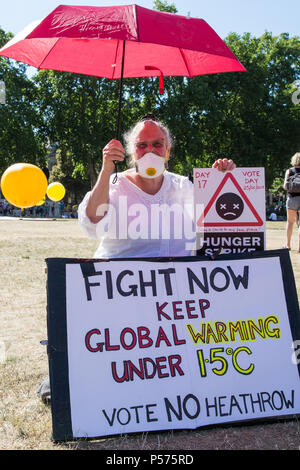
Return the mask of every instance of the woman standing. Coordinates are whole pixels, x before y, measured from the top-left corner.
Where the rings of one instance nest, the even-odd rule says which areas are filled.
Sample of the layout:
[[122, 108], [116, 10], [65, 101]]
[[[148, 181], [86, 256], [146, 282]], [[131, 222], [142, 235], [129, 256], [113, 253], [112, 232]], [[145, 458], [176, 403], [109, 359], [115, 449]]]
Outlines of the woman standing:
[[284, 183], [284, 189], [288, 191], [288, 195], [286, 204], [287, 212], [286, 238], [286, 248], [291, 249], [291, 241], [294, 223], [297, 222], [298, 226], [298, 252], [300, 252], [300, 229], [298, 219], [299, 215], [298, 212], [300, 209], [300, 193], [293, 193], [288, 190], [288, 179], [289, 177], [298, 173], [300, 174], [300, 152], [298, 152], [291, 158], [291, 163], [292, 167], [286, 171]]

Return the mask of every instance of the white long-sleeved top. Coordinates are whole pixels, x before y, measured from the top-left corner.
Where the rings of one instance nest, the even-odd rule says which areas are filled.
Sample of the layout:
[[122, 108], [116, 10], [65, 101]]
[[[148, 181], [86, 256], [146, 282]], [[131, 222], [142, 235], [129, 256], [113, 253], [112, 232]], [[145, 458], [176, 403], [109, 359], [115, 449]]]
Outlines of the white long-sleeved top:
[[194, 246], [195, 236], [193, 220], [193, 183], [186, 177], [165, 171], [162, 185], [159, 191], [154, 195], [146, 193], [133, 183], [125, 176], [125, 172], [119, 173], [116, 184], [111, 183], [114, 175], [110, 179], [109, 203], [106, 214], [101, 221], [95, 224], [91, 222], [86, 213], [86, 209], [90, 195], [90, 191], [86, 194], [78, 209], [78, 219], [80, 224], [89, 237], [101, 240], [99, 246], [94, 255], [95, 258], [112, 258], [189, 256]]

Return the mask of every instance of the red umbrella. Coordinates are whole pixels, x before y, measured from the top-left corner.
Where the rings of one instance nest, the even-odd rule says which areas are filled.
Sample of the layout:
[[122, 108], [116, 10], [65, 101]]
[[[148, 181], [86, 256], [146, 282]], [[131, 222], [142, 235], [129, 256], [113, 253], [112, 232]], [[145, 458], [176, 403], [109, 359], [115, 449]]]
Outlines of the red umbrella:
[[104, 77], [110, 79], [120, 79], [120, 94], [117, 124], [117, 138], [119, 138], [119, 127], [122, 96], [122, 79], [132, 77], [160, 76], [160, 92], [163, 92], [162, 76], [191, 76], [224, 72], [245, 71], [244, 67], [226, 45], [204, 20], [151, 10], [136, 5], [103, 7], [73, 6], [60, 5], [43, 20], [29, 26], [10, 41], [0, 51], [0, 55], [20, 61], [40, 69], [50, 69]]

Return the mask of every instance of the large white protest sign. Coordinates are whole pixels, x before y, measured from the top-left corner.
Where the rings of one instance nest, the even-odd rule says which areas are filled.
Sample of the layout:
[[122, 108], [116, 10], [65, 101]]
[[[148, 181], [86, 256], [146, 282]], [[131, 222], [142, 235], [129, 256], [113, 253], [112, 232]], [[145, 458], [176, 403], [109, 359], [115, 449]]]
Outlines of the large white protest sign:
[[237, 168], [230, 172], [223, 173], [215, 169], [207, 168], [194, 169], [194, 186], [195, 216], [198, 245], [198, 254], [206, 254], [211, 255], [223, 248], [223, 253], [239, 253], [263, 250], [265, 246], [265, 189], [264, 168]]
[[215, 261], [200, 261], [197, 257], [173, 259], [115, 260], [110, 261], [54, 259], [48, 259], [48, 344], [53, 424], [53, 437], [57, 440], [159, 430], [191, 428], [220, 423], [270, 418], [298, 414], [300, 410], [299, 366], [293, 355], [293, 343], [300, 339], [300, 328], [296, 290], [288, 252], [284, 249], [273, 252], [234, 256], [229, 254]]

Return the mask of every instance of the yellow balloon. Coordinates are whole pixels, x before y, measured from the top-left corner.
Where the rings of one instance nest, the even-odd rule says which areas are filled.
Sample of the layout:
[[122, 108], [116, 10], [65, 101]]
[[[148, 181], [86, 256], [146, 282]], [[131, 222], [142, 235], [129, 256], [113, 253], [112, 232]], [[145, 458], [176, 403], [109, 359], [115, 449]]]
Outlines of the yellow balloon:
[[57, 182], [52, 182], [48, 187], [47, 191], [47, 195], [51, 200], [56, 202], [61, 200], [65, 196], [65, 192], [66, 192], [64, 187], [61, 183]]
[[23, 163], [16, 163], [7, 168], [3, 174], [1, 180], [1, 190], [6, 200], [11, 204], [22, 209], [32, 207], [34, 206], [45, 197], [48, 183], [45, 175], [42, 170], [33, 164]]

